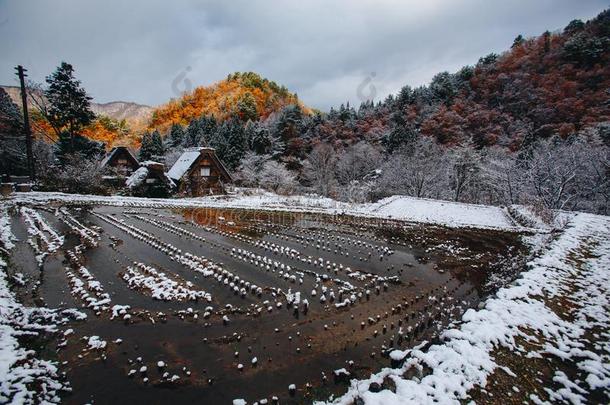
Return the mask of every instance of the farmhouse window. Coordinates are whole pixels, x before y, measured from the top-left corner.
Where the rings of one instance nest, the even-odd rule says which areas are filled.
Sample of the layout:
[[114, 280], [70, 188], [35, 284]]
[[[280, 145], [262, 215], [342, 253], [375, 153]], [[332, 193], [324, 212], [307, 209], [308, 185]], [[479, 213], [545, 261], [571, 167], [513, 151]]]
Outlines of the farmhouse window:
[[210, 177], [211, 172], [211, 168], [208, 166], [204, 166], [200, 168], [200, 173], [202, 177]]

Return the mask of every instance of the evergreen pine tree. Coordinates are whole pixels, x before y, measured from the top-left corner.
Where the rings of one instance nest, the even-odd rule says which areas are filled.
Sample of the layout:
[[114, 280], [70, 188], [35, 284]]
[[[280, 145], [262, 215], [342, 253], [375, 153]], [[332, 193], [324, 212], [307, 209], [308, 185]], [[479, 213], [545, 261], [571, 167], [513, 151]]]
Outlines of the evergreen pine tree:
[[523, 42], [524, 44], [525, 40], [521, 34], [519, 34], [514, 40], [512, 45], [511, 48], [514, 48], [523, 45]]
[[23, 118], [21, 112], [4, 89], [0, 88], [0, 173], [8, 173], [18, 175], [24, 175], [28, 173], [28, 169], [26, 155], [23, 146]]
[[201, 135], [199, 142], [194, 146], [204, 146], [209, 145], [210, 140], [213, 135], [217, 130], [218, 126], [218, 123], [214, 116], [202, 116], [199, 121], [199, 128]]
[[229, 168], [234, 169], [238, 167], [247, 149], [247, 143], [246, 134], [244, 128], [237, 119], [231, 119], [222, 123], [214, 134], [210, 141], [210, 146], [216, 149], [217, 154], [219, 157]]
[[139, 160], [142, 161], [150, 160], [152, 156], [152, 138], [150, 133], [147, 132], [143, 135], [142, 139], [138, 157]]
[[76, 152], [74, 138], [82, 128], [91, 123], [95, 116], [90, 107], [90, 103], [91, 97], [87, 96], [86, 92], [79, 81], [74, 78], [74, 71], [73, 66], [63, 61], [55, 72], [46, 78], [49, 87], [44, 93], [50, 105], [47, 118], [57, 133], [65, 132], [70, 138], [70, 144], [72, 152]]
[[199, 145], [199, 142], [201, 138], [201, 133], [199, 125], [199, 120], [196, 118], [190, 121], [190, 123], [185, 132], [185, 135], [183, 139], [183, 147], [191, 147]]
[[83, 136], [79, 135], [71, 136], [69, 132], [62, 130], [54, 146], [54, 152], [56, 157], [61, 164], [65, 164], [70, 160], [70, 156], [78, 155], [80, 159], [91, 160], [97, 160], [101, 158], [105, 151], [105, 147], [104, 143], [91, 140]]
[[172, 147], [176, 147], [182, 145], [184, 141], [185, 134], [183, 129], [181, 125], [177, 124], [173, 124], [167, 137], [168, 146]]
[[390, 118], [392, 126], [391, 130], [386, 134], [382, 140], [383, 144], [390, 154], [404, 145], [412, 145], [417, 136], [416, 130], [406, 122], [401, 112], [394, 112]]
[[249, 92], [246, 92], [239, 100], [237, 104], [237, 113], [239, 117], [243, 122], [252, 121], [258, 120], [259, 116], [257, 109], [255, 97]]
[[155, 130], [152, 135], [151, 137], [151, 141], [150, 148], [151, 157], [155, 158], [164, 154], [164, 148], [162, 139], [160, 134], [158, 130]]
[[269, 153], [271, 146], [272, 140], [268, 128], [262, 126], [257, 122], [247, 122], [245, 129], [245, 137], [246, 137], [249, 149], [253, 151], [258, 154], [264, 154]]
[[287, 142], [292, 139], [299, 136], [301, 132], [301, 125], [303, 117], [301, 109], [298, 105], [289, 105], [282, 110], [279, 116], [276, 126], [274, 135], [280, 138], [285, 142]]
[[216, 131], [218, 125], [216, 119], [212, 116], [201, 116], [200, 118], [192, 120], [187, 129], [184, 138], [183, 146], [185, 147], [206, 146], [210, 144], [210, 139]]

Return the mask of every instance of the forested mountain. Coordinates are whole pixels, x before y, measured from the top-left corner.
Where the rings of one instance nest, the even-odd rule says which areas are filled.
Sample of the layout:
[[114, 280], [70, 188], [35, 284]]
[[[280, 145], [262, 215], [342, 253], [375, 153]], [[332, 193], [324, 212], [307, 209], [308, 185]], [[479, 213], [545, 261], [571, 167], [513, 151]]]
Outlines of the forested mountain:
[[[470, 141], [478, 147], [498, 145], [515, 150], [520, 149], [523, 142], [556, 134], [565, 137], [586, 127], [610, 120], [609, 89], [610, 88], [609, 11], [605, 11], [587, 23], [576, 20], [559, 32], [546, 32], [535, 38], [516, 37], [511, 49], [500, 55], [490, 54], [481, 58], [475, 66], [466, 66], [454, 73], [442, 72], [435, 76], [429, 85], [413, 88], [408, 85], [382, 101], [366, 102], [355, 108], [348, 104], [333, 108], [327, 113], [315, 113], [304, 105], [285, 87], [251, 72], [229, 74], [226, 79], [212, 85], [199, 87], [151, 111], [150, 107], [124, 103], [117, 106], [115, 102], [104, 105], [92, 103], [93, 111], [116, 122], [96, 122], [84, 135], [112, 144], [119, 142], [139, 145], [144, 129], [158, 130], [164, 137], [175, 123], [186, 128], [193, 120], [208, 117], [220, 122], [236, 118], [244, 125], [247, 121], [258, 122], [267, 127], [266, 120], [274, 120], [286, 110], [300, 109], [300, 116], [291, 125], [294, 138], [283, 133], [283, 140], [293, 147], [288, 150], [305, 152], [315, 143], [323, 141], [341, 147], [362, 140], [382, 144], [391, 152], [407, 140], [419, 135], [431, 136], [442, 144], [455, 145]], [[15, 88], [6, 88], [13, 99], [18, 95]], [[117, 126], [123, 118], [127, 125]]]
[[558, 134], [565, 137], [593, 124], [610, 120], [610, 54], [609, 49], [610, 13], [605, 11], [587, 24], [575, 19], [562, 32], [546, 32], [535, 38], [516, 37], [511, 49], [501, 55], [491, 54], [481, 58], [475, 66], [467, 66], [455, 73], [442, 72], [436, 75], [428, 86], [413, 88], [405, 85], [397, 95], [377, 104], [365, 103], [356, 110], [347, 106], [341, 106], [307, 131], [313, 138], [339, 144], [363, 139], [383, 141], [390, 150], [419, 133], [431, 137], [443, 144], [457, 144], [471, 141], [478, 146], [502, 145], [516, 151], [529, 139]]
[[[265, 91], [269, 82], [252, 73], [230, 75], [226, 81], [207, 88], [201, 88], [155, 111], [150, 127], [166, 131], [168, 123], [187, 124], [197, 116], [224, 120], [237, 114], [244, 127], [249, 119], [269, 133], [270, 140], [279, 139], [284, 143], [286, 157], [302, 158], [317, 143], [326, 142], [338, 149], [360, 141], [383, 145], [389, 153], [417, 136], [428, 136], [445, 145], [472, 144], [478, 148], [498, 145], [514, 151], [535, 139], [544, 139], [556, 134], [564, 138], [581, 130], [610, 120], [610, 54], [609, 49], [610, 13], [606, 11], [587, 23], [576, 20], [559, 32], [547, 32], [535, 38], [516, 37], [511, 49], [500, 55], [492, 54], [482, 57], [475, 66], [466, 66], [455, 73], [441, 72], [434, 77], [429, 85], [415, 88], [406, 85], [398, 93], [376, 103], [366, 102], [355, 108], [348, 104], [333, 108], [327, 113], [311, 113], [290, 103], [297, 100], [284, 90], [278, 93], [285, 96], [268, 108], [270, 100], [278, 100], [277, 93]], [[290, 124], [277, 126], [279, 116]]]
[[287, 88], [265, 78], [253, 72], [237, 72], [229, 75], [226, 79], [209, 86], [198, 87], [178, 99], [174, 99], [162, 106], [154, 110], [149, 127], [164, 132], [173, 124], [187, 125], [194, 119], [203, 116], [209, 116], [221, 121], [236, 116], [243, 121], [265, 119], [271, 114], [289, 105], [298, 105], [303, 106], [299, 101], [297, 95], [289, 92]]

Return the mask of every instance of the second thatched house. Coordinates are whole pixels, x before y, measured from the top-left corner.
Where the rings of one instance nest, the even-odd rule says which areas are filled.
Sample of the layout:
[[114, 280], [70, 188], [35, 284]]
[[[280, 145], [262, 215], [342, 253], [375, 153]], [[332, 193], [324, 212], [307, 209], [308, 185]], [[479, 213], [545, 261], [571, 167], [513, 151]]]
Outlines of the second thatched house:
[[167, 198], [174, 192], [176, 187], [174, 182], [167, 174], [164, 169], [164, 164], [152, 161], [144, 161], [141, 165], [126, 181], [126, 188], [131, 195], [142, 197]]
[[140, 167], [140, 165], [137, 159], [130, 149], [124, 146], [118, 146], [111, 149], [101, 163], [102, 168], [109, 168], [116, 172], [120, 176], [128, 177], [136, 170]]
[[227, 184], [232, 183], [233, 179], [225, 167], [217, 156], [214, 148], [202, 147], [187, 149], [170, 169], [167, 175], [178, 185], [178, 194], [192, 196], [200, 196], [225, 193]]

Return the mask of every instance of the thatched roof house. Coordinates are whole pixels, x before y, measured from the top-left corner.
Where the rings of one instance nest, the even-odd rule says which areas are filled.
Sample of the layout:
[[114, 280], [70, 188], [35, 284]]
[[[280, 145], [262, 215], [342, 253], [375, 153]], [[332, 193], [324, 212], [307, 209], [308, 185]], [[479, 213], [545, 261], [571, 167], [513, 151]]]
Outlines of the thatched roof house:
[[124, 146], [118, 146], [111, 149], [101, 163], [102, 168], [113, 168], [120, 176], [128, 176], [140, 167], [140, 165], [137, 159], [130, 149]]
[[161, 198], [168, 197], [174, 191], [176, 186], [172, 179], [165, 172], [165, 168], [164, 164], [152, 161], [144, 161], [141, 165], [131, 176], [127, 178], [125, 185], [131, 194], [136, 196], [153, 197]]
[[231, 175], [217, 156], [214, 148], [201, 147], [188, 149], [184, 152], [168, 172], [168, 176], [178, 185], [178, 192], [183, 195], [198, 196], [221, 193], [225, 193], [225, 186], [233, 181]]

